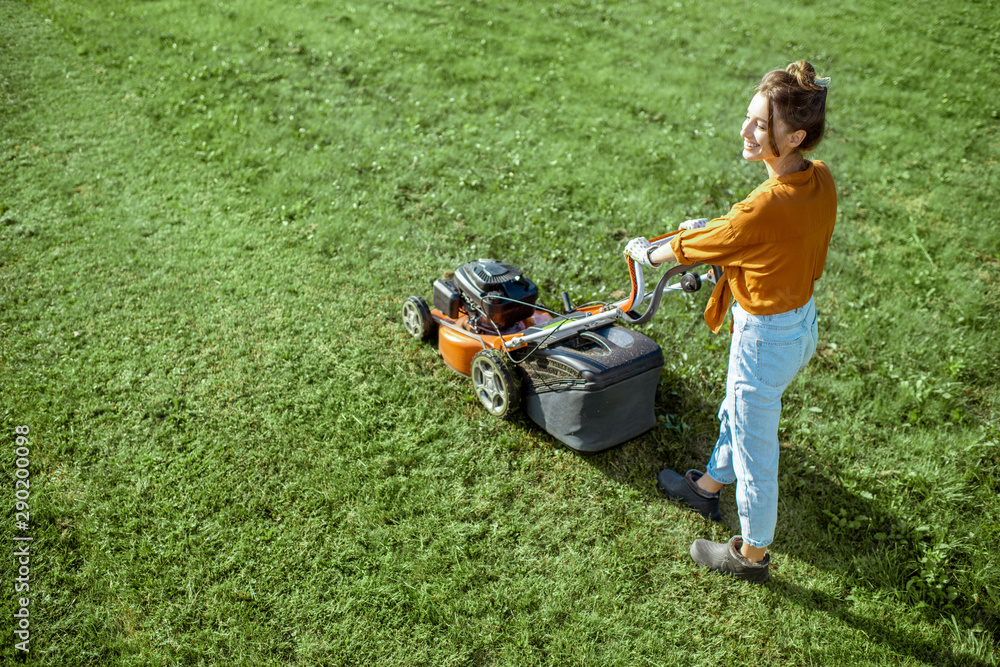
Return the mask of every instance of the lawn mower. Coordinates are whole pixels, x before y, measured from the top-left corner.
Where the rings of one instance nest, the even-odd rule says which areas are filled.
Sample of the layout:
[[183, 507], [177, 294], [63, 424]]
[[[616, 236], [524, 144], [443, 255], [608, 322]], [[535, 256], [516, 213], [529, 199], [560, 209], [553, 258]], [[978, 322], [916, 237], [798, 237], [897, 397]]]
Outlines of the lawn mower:
[[[453, 275], [433, 281], [432, 307], [420, 296], [409, 296], [400, 309], [404, 327], [415, 339], [430, 340], [437, 336], [439, 354], [449, 368], [471, 379], [475, 395], [491, 415], [508, 420], [523, 405], [529, 418], [570, 448], [585, 453], [597, 453], [643, 434], [655, 425], [653, 407], [663, 356], [660, 347], [650, 338], [617, 323], [636, 325], [648, 322], [655, 313], [665, 292], [697, 292], [705, 281], [717, 283], [723, 271], [716, 266], [701, 275], [691, 270], [696, 266], [678, 265], [668, 270], [651, 293], [644, 292], [643, 266], [626, 256], [631, 286], [629, 296], [617, 302], [573, 306], [566, 291], [561, 294], [562, 313], [538, 304], [538, 287], [514, 265], [491, 259], [479, 259], [460, 266]], [[650, 241], [654, 245], [669, 242], [671, 234]], [[649, 299], [649, 305], [641, 315], [635, 309]]]

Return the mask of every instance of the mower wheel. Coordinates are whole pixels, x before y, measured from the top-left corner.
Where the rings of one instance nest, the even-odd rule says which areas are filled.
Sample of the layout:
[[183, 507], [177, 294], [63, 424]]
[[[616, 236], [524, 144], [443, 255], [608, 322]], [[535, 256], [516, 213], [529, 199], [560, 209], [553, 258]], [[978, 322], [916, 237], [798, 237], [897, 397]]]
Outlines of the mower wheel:
[[410, 335], [419, 340], [425, 340], [431, 337], [435, 329], [435, 323], [431, 315], [430, 310], [422, 297], [418, 296], [410, 296], [404, 301], [401, 312], [404, 326], [406, 330]]
[[517, 372], [501, 352], [494, 349], [486, 349], [475, 354], [471, 363], [471, 376], [476, 396], [487, 410], [493, 415], [502, 419], [509, 419], [515, 414], [521, 399], [521, 388]]

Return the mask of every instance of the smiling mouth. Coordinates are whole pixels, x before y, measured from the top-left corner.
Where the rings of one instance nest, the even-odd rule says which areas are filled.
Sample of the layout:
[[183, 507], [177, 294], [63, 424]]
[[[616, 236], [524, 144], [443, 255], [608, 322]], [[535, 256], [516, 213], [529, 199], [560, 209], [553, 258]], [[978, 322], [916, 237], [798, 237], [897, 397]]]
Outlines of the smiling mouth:
[[760, 145], [749, 141], [750, 140], [744, 140], [744, 147], [749, 150], [756, 150], [760, 148]]

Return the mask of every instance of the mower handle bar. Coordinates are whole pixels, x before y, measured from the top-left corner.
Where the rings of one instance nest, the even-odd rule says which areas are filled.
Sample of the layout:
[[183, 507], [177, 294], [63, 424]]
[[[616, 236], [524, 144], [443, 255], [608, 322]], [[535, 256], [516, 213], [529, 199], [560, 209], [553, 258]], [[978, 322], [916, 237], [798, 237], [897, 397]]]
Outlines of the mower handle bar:
[[[651, 298], [650, 305], [642, 315], [634, 318], [628, 313], [632, 312], [625, 310], [617, 303], [614, 307], [622, 313], [621, 317], [631, 324], [639, 325], [649, 322], [657, 310], [664, 293], [669, 292], [683, 291], [683, 287], [679, 285], [665, 285], [674, 276], [690, 273], [690, 269], [698, 265], [677, 265], [668, 270], [661, 278], [652, 292], [643, 295], [639, 302], [645, 301], [647, 298]], [[716, 277], [713, 271], [709, 270], [703, 274], [699, 275], [699, 279], [703, 282], [716, 283]], [[643, 275], [641, 265], [636, 265], [636, 273], [638, 285], [643, 285]], [[630, 257], [629, 262], [635, 262]]]
[[[509, 351], [516, 350], [538, 340], [553, 343], [572, 337], [580, 331], [600, 324], [611, 323], [622, 318], [630, 324], [644, 324], [651, 320], [656, 311], [665, 292], [683, 291], [680, 285], [666, 285], [672, 277], [686, 273], [699, 264], [674, 266], [665, 273], [651, 293], [646, 294], [643, 287], [644, 283], [643, 267], [631, 257], [627, 257], [631, 286], [631, 293], [626, 299], [610, 305], [604, 311], [573, 320], [568, 320], [554, 331], [544, 330], [514, 337], [504, 343], [505, 349]], [[645, 313], [637, 317], [629, 315], [633, 307], [651, 297], [651, 302]], [[711, 268], [707, 272], [699, 276], [700, 280], [715, 283], [717, 277]], [[676, 232], [651, 240], [651, 244], [657, 246], [667, 243]]]

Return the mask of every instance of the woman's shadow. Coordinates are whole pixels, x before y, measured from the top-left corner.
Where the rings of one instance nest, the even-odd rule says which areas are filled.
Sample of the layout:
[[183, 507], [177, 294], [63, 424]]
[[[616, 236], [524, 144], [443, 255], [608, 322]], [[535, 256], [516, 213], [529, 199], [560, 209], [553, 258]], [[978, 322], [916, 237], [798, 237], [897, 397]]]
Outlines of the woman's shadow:
[[[913, 586], [933, 586], [913, 564], [919, 561], [919, 542], [928, 538], [903, 517], [886, 512], [870, 495], [847, 490], [837, 474], [814, 448], [783, 442], [779, 466], [779, 532], [783, 552], [823, 570], [842, 573], [845, 581], [858, 581], [856, 567], [864, 568], [864, 584], [902, 596], [913, 595]], [[656, 487], [655, 474], [665, 466], [682, 472], [690, 467], [703, 470], [717, 436], [718, 423], [714, 408], [703, 400], [687, 398], [662, 383], [656, 401], [657, 426], [644, 436], [584, 459], [613, 481], [636, 489], [647, 502], [669, 502]], [[876, 640], [907, 651], [915, 658], [936, 664], [981, 666], [992, 664], [979, 658], [868, 619], [853, 612], [850, 586], [845, 586], [843, 598], [795, 583], [779, 576], [773, 577], [767, 589], [795, 604], [839, 619]], [[982, 602], [940, 599], [924, 608], [929, 615], [947, 623], [952, 614], [974, 619], [991, 635], [994, 647], [1000, 637], [1000, 618]], [[731, 488], [723, 491], [723, 521], [735, 535], [741, 531]]]

